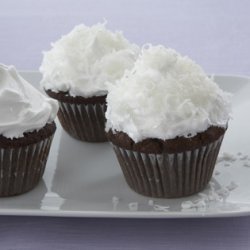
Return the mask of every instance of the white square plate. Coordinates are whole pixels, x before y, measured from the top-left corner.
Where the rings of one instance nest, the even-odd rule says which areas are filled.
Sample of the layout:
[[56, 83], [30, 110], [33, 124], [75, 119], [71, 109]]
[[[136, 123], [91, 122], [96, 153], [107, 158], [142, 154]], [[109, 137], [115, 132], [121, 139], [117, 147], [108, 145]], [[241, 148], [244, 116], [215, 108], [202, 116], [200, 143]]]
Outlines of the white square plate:
[[[223, 157], [219, 158], [212, 180], [206, 189], [199, 194], [184, 198], [172, 199], [151, 199], [140, 195], [132, 191], [126, 184], [119, 166], [112, 149], [109, 143], [83, 143], [72, 138], [63, 131], [59, 123], [57, 123], [57, 128], [43, 179], [35, 189], [25, 194], [15, 197], [0, 199], [0, 215], [29, 215], [52, 216], [83, 217], [156, 218], [216, 217], [250, 215], [250, 133], [249, 129], [250, 95], [250, 79], [243, 76], [215, 76], [215, 80], [223, 89], [233, 93], [233, 118], [230, 122], [220, 153]], [[41, 76], [38, 72], [20, 72], [26, 79], [37, 87]]]

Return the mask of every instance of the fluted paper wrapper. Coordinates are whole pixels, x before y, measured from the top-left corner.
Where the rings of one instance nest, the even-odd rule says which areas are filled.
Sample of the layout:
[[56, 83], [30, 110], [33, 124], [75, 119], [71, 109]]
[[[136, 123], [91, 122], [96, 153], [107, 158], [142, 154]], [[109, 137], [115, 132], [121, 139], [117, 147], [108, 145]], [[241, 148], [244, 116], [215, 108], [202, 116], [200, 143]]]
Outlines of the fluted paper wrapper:
[[113, 147], [124, 175], [127, 183], [136, 192], [146, 196], [162, 198], [174, 198], [188, 196], [197, 193], [205, 188], [212, 176], [216, 161], [223, 138], [222, 135], [218, 140], [205, 146], [194, 150], [177, 153], [148, 154], [124, 149], [113, 144]]
[[105, 103], [87, 104], [83, 104], [67, 103], [59, 102], [60, 107], [58, 115], [60, 121], [62, 126], [68, 134], [75, 138], [79, 140], [91, 142], [102, 142], [107, 141], [105, 130], [105, 113], [106, 105]]
[[26, 192], [34, 188], [42, 177], [44, 172], [53, 136], [53, 135], [37, 143], [17, 148], [0, 148], [0, 197], [4, 197], [18, 195]]

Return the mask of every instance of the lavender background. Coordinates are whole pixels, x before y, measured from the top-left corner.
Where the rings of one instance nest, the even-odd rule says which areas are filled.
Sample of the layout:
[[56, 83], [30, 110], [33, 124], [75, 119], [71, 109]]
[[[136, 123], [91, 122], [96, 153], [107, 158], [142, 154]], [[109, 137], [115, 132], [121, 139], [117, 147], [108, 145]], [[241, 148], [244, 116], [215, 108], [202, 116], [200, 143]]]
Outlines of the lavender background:
[[141, 45], [145, 43], [162, 44], [174, 48], [183, 54], [189, 56], [202, 65], [208, 73], [229, 73], [250, 74], [249, 51], [250, 42], [249, 11], [250, 4], [248, 0], [235, 1], [231, 0], [118, 0], [45, 0], [41, 1], [29, 0], [2, 0], [0, 8], [0, 43], [1, 47], [0, 54], [1, 61], [7, 64], [15, 64], [18, 69], [38, 69], [42, 59], [41, 51], [50, 49], [50, 43], [56, 40], [62, 35], [70, 31], [76, 24], [83, 23], [90, 25], [101, 22], [106, 18], [108, 22], [108, 28], [115, 30], [123, 30], [125, 36], [131, 41]]
[[[70, 31], [76, 24], [83, 23], [91, 25], [106, 19], [108, 20], [108, 28], [115, 30], [123, 30], [125, 36], [131, 41], [141, 45], [148, 42], [169, 46], [192, 58], [204, 68], [207, 73], [250, 75], [250, 10], [250, 1], [246, 0], [237, 1], [229, 0], [126, 0], [47, 0], [40, 1], [29, 0], [2, 0], [0, 4], [0, 62], [14, 65], [20, 70], [38, 70], [42, 57], [41, 51], [50, 49], [50, 42], [57, 40], [61, 35]], [[128, 249], [176, 249], [194, 250], [202, 249], [241, 250], [250, 249], [250, 217], [215, 219], [179, 219], [175, 220], [109, 219], [27, 217], [14, 217], [0, 216], [0, 249]]]

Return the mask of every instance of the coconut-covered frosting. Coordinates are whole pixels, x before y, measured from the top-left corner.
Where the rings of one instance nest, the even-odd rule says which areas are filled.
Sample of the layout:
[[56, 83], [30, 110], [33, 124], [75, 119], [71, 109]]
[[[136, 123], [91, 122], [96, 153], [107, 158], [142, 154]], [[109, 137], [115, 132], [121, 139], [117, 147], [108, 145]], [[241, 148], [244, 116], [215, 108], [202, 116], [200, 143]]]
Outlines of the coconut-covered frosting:
[[148, 45], [143, 48], [141, 53], [132, 70], [124, 75], [119, 84], [114, 85], [110, 85], [109, 92], [107, 99], [107, 108], [106, 117], [107, 119], [106, 130], [119, 131], [125, 132], [136, 142], [140, 141], [147, 138], [172, 139], [178, 136], [191, 137], [198, 133], [204, 131], [211, 126], [226, 127], [228, 122], [231, 110], [230, 99], [230, 94], [221, 90], [215, 82], [206, 75], [200, 66], [187, 57], [182, 56], [174, 50], [160, 46], [154, 46]]
[[43, 127], [48, 123], [52, 122], [55, 118], [57, 114], [58, 109], [58, 105], [57, 101], [48, 98], [41, 93], [19, 75], [14, 67], [15, 66], [8, 66], [0, 64], [0, 128], [0, 134], [7, 138], [17, 138], [22, 137], [24, 132], [30, 132], [39, 129]]
[[132, 44], [123, 36], [121, 32], [111, 32], [105, 28], [105, 23], [88, 27], [82, 24], [77, 26], [68, 34], [64, 36], [59, 40], [52, 44], [52, 49], [44, 53], [43, 61], [39, 70], [43, 75], [41, 84], [45, 89], [49, 89], [55, 92], [63, 91], [68, 92], [72, 96], [80, 96], [87, 97], [105, 95], [107, 94], [107, 89], [106, 82], [114, 82], [122, 77], [125, 70], [132, 68], [135, 60], [138, 56], [139, 50], [138, 46]]

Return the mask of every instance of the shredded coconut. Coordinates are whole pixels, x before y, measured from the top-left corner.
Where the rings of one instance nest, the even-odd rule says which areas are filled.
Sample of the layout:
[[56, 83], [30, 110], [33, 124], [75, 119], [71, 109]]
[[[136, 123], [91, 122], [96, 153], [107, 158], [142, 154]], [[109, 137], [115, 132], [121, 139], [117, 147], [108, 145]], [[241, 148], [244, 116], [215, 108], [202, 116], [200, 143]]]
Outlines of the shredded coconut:
[[231, 181], [229, 185], [225, 187], [230, 191], [232, 191], [238, 187], [238, 186], [235, 182]]
[[201, 200], [203, 199], [199, 200], [198, 200], [194, 202], [190, 201], [186, 201], [182, 202], [181, 207], [183, 209], [189, 209], [194, 208], [198, 209], [203, 208], [201, 209], [206, 208], [207, 204], [206, 204], [205, 200]]
[[216, 176], [220, 175], [220, 173], [217, 169], [215, 172], [214, 170], [214, 175]]
[[43, 76], [41, 83], [43, 88], [52, 90], [55, 92], [61, 91], [66, 92], [68, 91], [71, 96], [81, 96], [85, 97], [107, 95], [107, 82], [114, 84], [121, 78], [126, 70], [130, 70], [133, 66], [139, 52], [139, 46], [130, 43], [120, 32], [112, 32], [105, 28], [106, 23], [99, 23], [90, 27], [83, 25], [78, 25], [69, 33], [54, 43], [52, 43], [52, 50], [45, 52], [40, 70]]
[[107, 117], [106, 130], [121, 131], [126, 133], [136, 142], [140, 141], [147, 138], [170, 139], [180, 136], [191, 137], [200, 132], [205, 131], [208, 127], [213, 126], [226, 127], [231, 113], [231, 95], [220, 89], [218, 85], [209, 78], [207, 76], [200, 66], [187, 57], [182, 56], [174, 50], [163, 46], [149, 46], [143, 48], [141, 53], [132, 70], [126, 72], [119, 82], [119, 84], [111, 84], [108, 90], [106, 118]]
[[245, 155], [239, 158], [239, 159], [243, 161], [243, 160], [247, 160], [248, 159], [248, 155]]
[[169, 206], [164, 206], [156, 204], [153, 206], [153, 208], [155, 211], [159, 211], [168, 212], [169, 210]]
[[245, 167], [246, 167], [250, 168], [250, 163], [246, 162], [242, 165]]
[[232, 154], [227, 152], [223, 152], [221, 156], [218, 157], [217, 163], [221, 162], [222, 161], [233, 162], [237, 160], [237, 158]]
[[119, 199], [120, 200], [118, 197], [114, 196], [112, 198], [112, 203], [119, 203]]
[[132, 202], [128, 204], [130, 212], [131, 211], [137, 211], [138, 209], [138, 202]]
[[148, 204], [149, 206], [153, 206], [154, 205], [154, 201], [152, 200], [148, 200]]
[[229, 194], [229, 190], [226, 189], [226, 188], [222, 188], [216, 191], [219, 196], [223, 198], [226, 198]]
[[195, 206], [193, 202], [191, 201], [185, 201], [181, 203], [181, 204], [182, 209], [189, 209], [194, 207]]
[[119, 203], [119, 199], [120, 200], [118, 197], [114, 196], [112, 197], [113, 209], [114, 210], [116, 210]]

